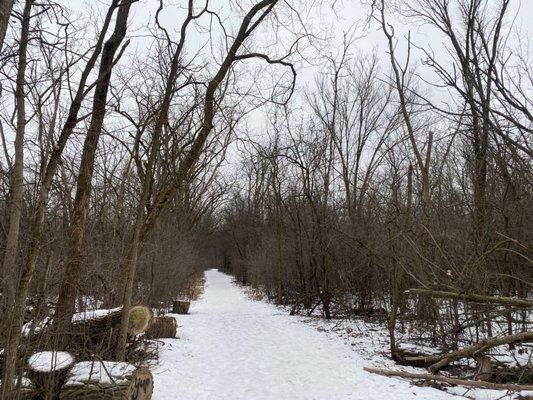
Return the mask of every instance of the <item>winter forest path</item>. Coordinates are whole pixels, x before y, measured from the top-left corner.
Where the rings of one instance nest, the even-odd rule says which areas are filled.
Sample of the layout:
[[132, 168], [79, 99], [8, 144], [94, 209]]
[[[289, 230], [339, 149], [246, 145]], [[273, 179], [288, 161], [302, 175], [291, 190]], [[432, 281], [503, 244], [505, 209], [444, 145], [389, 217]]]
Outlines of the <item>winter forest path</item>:
[[154, 370], [155, 386], [153, 400], [237, 400], [241, 399], [252, 400], [330, 400], [359, 399], [363, 400], [406, 399], [447, 399], [456, 397], [435, 389], [411, 386], [408, 382], [369, 374], [363, 371], [364, 359], [348, 345], [332, 339], [295, 317], [291, 317], [271, 304], [252, 300], [233, 282], [232, 277], [210, 269], [206, 274], [205, 293], [201, 299], [192, 303], [189, 315], [174, 315], [178, 321], [178, 339], [166, 339], [160, 354], [160, 363]]

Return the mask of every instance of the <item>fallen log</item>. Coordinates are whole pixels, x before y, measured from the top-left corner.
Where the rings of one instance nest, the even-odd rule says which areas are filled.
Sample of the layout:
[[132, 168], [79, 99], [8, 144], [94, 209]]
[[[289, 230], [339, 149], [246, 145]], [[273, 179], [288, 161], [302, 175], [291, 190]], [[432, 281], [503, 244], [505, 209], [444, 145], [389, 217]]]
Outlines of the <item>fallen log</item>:
[[190, 305], [190, 301], [186, 300], [174, 300], [173, 303], [172, 313], [183, 314], [188, 314], [189, 309]]
[[417, 357], [405, 357], [405, 360], [411, 362], [422, 362], [426, 364], [430, 364], [429, 371], [433, 373], [437, 372], [441, 369], [453, 362], [463, 358], [468, 358], [483, 354], [488, 350], [497, 346], [521, 342], [533, 341], [533, 331], [529, 331], [507, 336], [487, 339], [473, 345], [454, 351], [447, 353]]
[[[106, 310], [102, 309], [95, 310], [85, 313], [79, 313], [74, 315], [71, 327], [70, 339], [66, 349], [77, 352], [80, 357], [92, 357], [96, 354], [103, 358], [113, 357], [120, 328], [122, 308], [118, 308]], [[139, 305], [131, 308], [128, 326], [128, 335], [133, 336], [145, 332], [150, 326], [153, 315], [150, 307]]]
[[59, 398], [61, 400], [150, 400], [153, 392], [153, 377], [150, 371], [147, 367], [142, 367], [136, 368], [132, 365], [127, 363], [106, 361], [96, 362], [89, 361], [75, 364], [71, 371], [67, 381], [61, 390]]
[[146, 332], [146, 336], [153, 339], [170, 338], [175, 338], [176, 336], [177, 323], [175, 318], [170, 316], [161, 316], [159, 317], [155, 317], [153, 323], [150, 328]]
[[402, 371], [398, 371], [376, 368], [363, 367], [363, 369], [368, 372], [389, 377], [399, 377], [409, 379], [413, 379], [448, 383], [448, 384], [468, 387], [472, 387], [485, 389], [502, 390], [516, 392], [533, 390], [533, 385], [503, 384], [482, 381], [480, 380], [469, 380], [447, 377], [439, 375], [423, 373], [411, 373]]
[[68, 374], [74, 362], [74, 358], [69, 353], [53, 351], [45, 351], [35, 353], [28, 358], [28, 378], [33, 382], [34, 392], [39, 398], [48, 399], [56, 398], [59, 392], [61, 387], [65, 382]]
[[97, 355], [102, 358], [113, 357], [114, 353], [121, 321], [121, 308], [103, 310], [95, 310], [84, 313], [78, 313], [74, 315], [70, 329], [69, 341], [65, 348], [74, 353], [81, 358], [90, 358]]
[[433, 297], [454, 299], [458, 300], [481, 303], [486, 303], [512, 306], [522, 308], [533, 308], [533, 300], [518, 298], [498, 296], [492, 296], [473, 294], [444, 291], [417, 288], [413, 288], [405, 291], [406, 294], [419, 294]]

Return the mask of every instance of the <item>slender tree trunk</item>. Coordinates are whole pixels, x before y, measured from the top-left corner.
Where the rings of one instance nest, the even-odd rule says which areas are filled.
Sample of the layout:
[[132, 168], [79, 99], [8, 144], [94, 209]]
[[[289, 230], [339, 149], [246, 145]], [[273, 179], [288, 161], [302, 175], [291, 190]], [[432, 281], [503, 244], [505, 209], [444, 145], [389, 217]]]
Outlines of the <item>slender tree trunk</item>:
[[29, 37], [30, 14], [33, 0], [26, 0], [23, 11], [18, 62], [15, 97], [17, 113], [16, 129], [15, 144], [14, 142], [15, 153], [13, 167], [10, 176], [9, 228], [7, 233], [2, 273], [7, 309], [9, 311], [13, 305], [15, 292], [16, 280], [16, 276], [15, 265], [18, 253], [20, 224], [23, 202], [23, 197], [24, 181], [23, 177], [24, 157], [24, 143], [26, 123], [25, 96], [25, 79], [27, 52], [27, 48]]
[[56, 330], [59, 335], [59, 347], [65, 346], [67, 338], [68, 326], [75, 311], [75, 307], [78, 290], [78, 282], [83, 261], [84, 243], [84, 236], [88, 206], [92, 186], [91, 183], [93, 175], [95, 156], [105, 117], [107, 98], [115, 55], [126, 34], [129, 11], [132, 3], [128, 0], [124, 0], [120, 6], [117, 16], [114, 32], [105, 44], [103, 49], [97, 83], [94, 95], [91, 122], [85, 139], [77, 184], [77, 189], [69, 228], [70, 234], [69, 259], [60, 285], [59, 296], [54, 321]]
[[133, 288], [141, 245], [141, 232], [143, 225], [145, 213], [144, 212], [144, 202], [139, 202], [135, 224], [134, 232], [126, 266], [126, 279], [123, 298], [122, 301], [122, 314], [119, 338], [117, 343], [116, 358], [120, 361], [125, 359], [129, 314], [132, 300]]
[[391, 185], [392, 199], [389, 208], [389, 213], [387, 225], [388, 244], [389, 250], [389, 274], [390, 308], [388, 318], [388, 325], [390, 344], [390, 348], [391, 356], [394, 358], [396, 354], [396, 341], [395, 332], [397, 319], [397, 315], [400, 304], [399, 273], [398, 268], [396, 235], [399, 228], [397, 221], [398, 213], [397, 211], [399, 203], [398, 196], [397, 171], [393, 175], [393, 181]]
[[2, 51], [6, 33], [8, 28], [9, 20], [11, 12], [14, 2], [14, 0], [0, 0], [0, 52]]
[[[6, 241], [6, 246], [3, 263], [3, 277], [5, 284], [4, 288], [7, 299], [5, 313], [11, 315], [15, 300], [16, 275], [15, 266], [18, 253], [20, 223], [23, 193], [24, 141], [26, 123], [25, 104], [25, 78], [27, 55], [27, 48], [29, 37], [31, 10], [34, 0], [26, 0], [22, 16], [21, 34], [20, 38], [15, 100], [17, 108], [17, 115], [15, 145], [15, 158], [10, 179], [9, 227]], [[2, 379], [2, 398], [7, 398], [13, 386], [16, 357], [11, 360], [12, 367], [8, 368], [12, 373]], [[7, 333], [9, 341], [9, 320], [3, 328], [3, 334]], [[9, 365], [8, 355], [6, 352], [6, 360], [4, 368]]]

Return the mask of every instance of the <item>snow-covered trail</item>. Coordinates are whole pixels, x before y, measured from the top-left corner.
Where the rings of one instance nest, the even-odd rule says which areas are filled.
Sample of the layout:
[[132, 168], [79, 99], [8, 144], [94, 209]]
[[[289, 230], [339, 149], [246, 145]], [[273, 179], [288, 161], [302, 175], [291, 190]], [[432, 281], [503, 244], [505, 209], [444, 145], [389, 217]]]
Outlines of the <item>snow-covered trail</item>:
[[364, 400], [403, 399], [448, 399], [457, 397], [435, 389], [412, 386], [408, 382], [370, 374], [363, 371], [363, 358], [349, 346], [332, 339], [295, 317], [290, 317], [274, 306], [264, 302], [250, 300], [237, 285], [232, 283], [232, 278], [215, 270], [206, 271], [206, 285], [203, 297], [192, 304], [189, 315], [177, 315], [179, 339], [167, 339], [160, 355], [160, 363], [154, 370], [155, 385], [153, 400], [190, 400], [194, 399], [225, 400], [285, 400], [310, 399], [325, 400], [358, 399]]

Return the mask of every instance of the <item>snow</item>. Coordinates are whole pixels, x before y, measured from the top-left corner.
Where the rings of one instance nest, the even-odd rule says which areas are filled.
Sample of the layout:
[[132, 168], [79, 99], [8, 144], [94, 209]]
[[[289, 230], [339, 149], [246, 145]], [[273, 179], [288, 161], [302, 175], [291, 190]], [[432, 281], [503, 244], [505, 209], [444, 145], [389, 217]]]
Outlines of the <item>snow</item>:
[[[361, 347], [354, 347], [335, 334], [331, 334], [303, 321], [301, 317], [290, 316], [284, 311], [270, 304], [249, 299], [242, 289], [232, 282], [232, 278], [215, 270], [208, 270], [206, 274], [206, 284], [204, 296], [198, 301], [192, 303], [189, 315], [170, 314], [178, 320], [178, 339], [164, 339], [159, 359], [160, 363], [153, 369], [154, 379], [154, 389], [153, 400], [172, 400], [178, 398], [185, 400], [237, 400], [241, 399], [268, 400], [284, 399], [297, 400], [340, 400], [347, 399], [382, 400], [393, 396], [395, 400], [412, 399], [457, 399], [457, 396], [434, 388], [413, 386], [408, 380], [383, 377], [363, 371], [363, 367], [373, 365], [357, 350], [365, 346], [374, 349], [376, 344], [362, 336]], [[381, 347], [380, 351], [386, 351], [387, 347]]]
[[46, 317], [41, 321], [37, 322], [33, 321], [33, 320], [24, 324], [21, 330], [21, 334], [25, 337], [27, 337], [32, 331], [32, 326], [34, 331], [32, 332], [37, 333], [44, 329], [51, 323], [52, 319], [50, 317]]
[[131, 375], [135, 370], [135, 366], [131, 364], [123, 362], [101, 361], [83, 361], [75, 364], [71, 370], [67, 384], [72, 385], [88, 383], [97, 383], [108, 384], [114, 382], [121, 382], [126, 380], [126, 377]]
[[121, 306], [116, 308], [110, 309], [98, 309], [88, 310], [83, 312], [75, 313], [72, 318], [72, 322], [89, 320], [91, 319], [95, 319], [102, 318], [114, 312], [119, 311], [121, 310]]
[[48, 372], [56, 370], [60, 370], [65, 368], [71, 365], [74, 361], [73, 357], [69, 353], [57, 351], [44, 351], [42, 352], [34, 353], [28, 360], [28, 364], [31, 369], [38, 372]]

